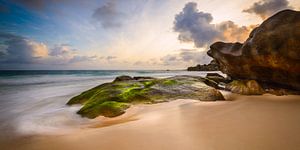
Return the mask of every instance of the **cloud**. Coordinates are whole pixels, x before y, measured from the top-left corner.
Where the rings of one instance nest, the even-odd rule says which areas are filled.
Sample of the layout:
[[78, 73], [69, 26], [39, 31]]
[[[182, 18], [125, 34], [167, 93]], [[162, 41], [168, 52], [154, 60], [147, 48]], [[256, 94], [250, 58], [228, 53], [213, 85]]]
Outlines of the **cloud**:
[[91, 56], [87, 56], [78, 54], [78, 50], [74, 48], [71, 45], [67, 44], [62, 44], [58, 45], [55, 45], [51, 50], [50, 48], [49, 57], [47, 61], [47, 62], [53, 64], [68, 64], [81, 62], [90, 61], [94, 61], [98, 59], [98, 56], [95, 55]]
[[125, 15], [126, 14], [121, 13], [116, 7], [117, 2], [115, 1], [110, 1], [95, 10], [92, 16], [96, 21], [100, 23], [103, 28], [113, 28], [120, 27], [122, 26], [122, 22]]
[[214, 25], [210, 23], [213, 21], [213, 17], [208, 13], [200, 12], [197, 8], [197, 3], [191, 2], [187, 3], [181, 12], [175, 16], [174, 27], [174, 31], [178, 32], [180, 33], [178, 37], [179, 40], [185, 42], [194, 42], [197, 47], [202, 47], [213, 41], [217, 38], [220, 33], [216, 30]]
[[116, 56], [107, 56], [106, 59], [107, 60], [109, 61], [117, 58]]
[[180, 50], [175, 50], [173, 53], [165, 55], [161, 57], [156, 58], [144, 59], [133, 61], [124, 61], [121, 63], [128, 64], [129, 64], [136, 67], [141, 67], [139, 68], [143, 69], [143, 67], [147, 67], [151, 66], [151, 68], [157, 68], [166, 67], [169, 69], [173, 69], [184, 68], [195, 65], [196, 64], [208, 63], [213, 59], [209, 57], [206, 53], [207, 52], [202, 50], [196, 49], [178, 49]]
[[25, 7], [29, 9], [37, 11], [41, 11], [45, 9], [48, 6], [53, 3], [57, 3], [61, 1], [53, 0], [12, 0], [12, 1]]
[[96, 60], [98, 57], [96, 55], [92, 56], [85, 56], [75, 55], [77, 56], [73, 56], [69, 61], [69, 63], [73, 63], [82, 62]]
[[70, 46], [72, 45], [64, 44], [58, 44], [60, 45], [55, 45], [54, 47], [50, 49], [49, 56], [49, 57], [46, 62], [52, 64], [66, 64], [78, 62], [83, 59], [78, 58], [81, 57], [76, 54], [76, 49], [74, 49]]
[[43, 9], [46, 5], [47, 1], [45, 0], [13, 0], [13, 1], [18, 3], [22, 5], [31, 9], [39, 10]]
[[286, 0], [261, 0], [259, 1], [254, 3], [250, 8], [243, 10], [243, 12], [251, 13], [255, 14], [259, 16], [263, 19], [267, 19], [266, 18], [281, 10], [286, 9], [292, 8], [293, 7], [289, 6], [289, 2]]
[[162, 62], [162, 64], [166, 66], [171, 65], [175, 65], [179, 63], [180, 61], [180, 59], [176, 58], [179, 56], [172, 54], [174, 55], [169, 54], [165, 56], [160, 59]]
[[150, 66], [155, 68], [155, 66], [157, 66], [162, 65], [162, 64], [158, 58], [150, 58], [152, 59], [144, 60], [139, 60], [131, 63], [126, 61], [123, 62], [125, 63], [129, 63], [134, 66], [144, 67], [146, 66]]
[[101, 56], [103, 57], [99, 57], [99, 59], [106, 60], [106, 61], [110, 61], [118, 58], [115, 56]]
[[162, 65], [168, 66], [173, 65], [183, 65], [188, 66], [201, 63], [208, 63], [211, 59], [212, 58], [208, 57], [205, 51], [200, 51], [196, 49], [181, 49], [175, 54], [169, 54], [165, 56], [160, 59], [162, 63]]
[[[76, 52], [79, 50], [72, 48], [72, 45], [65, 44], [55, 45], [53, 48], [49, 49], [47, 45], [43, 43], [38, 42], [31, 39], [16, 35], [8, 33], [0, 33], [0, 61], [2, 64], [44, 64], [53, 65], [62, 64], [66, 65], [74, 63], [82, 62], [87, 61], [94, 61], [98, 59], [98, 57], [94, 55], [95, 56], [89, 56], [81, 55]], [[107, 59], [112, 59], [115, 57], [110, 57]]]
[[71, 55], [75, 52], [73, 51], [76, 51], [76, 49], [72, 49], [70, 45], [66, 44], [60, 44], [62, 45], [57, 45], [53, 48], [51, 50], [50, 55], [53, 56], [58, 56]]
[[231, 21], [225, 21], [218, 24], [212, 24], [213, 18], [211, 14], [209, 13], [202, 12], [197, 9], [197, 3], [189, 2], [185, 6], [181, 12], [175, 16], [174, 27], [173, 26], [174, 31], [179, 33], [178, 39], [183, 42], [193, 42], [196, 47], [206, 47], [214, 42], [218, 40], [227, 41], [244, 41], [248, 36], [253, 26], [248, 27], [244, 26], [240, 27]]
[[0, 51], [0, 57], [4, 56], [6, 54], [4, 52]]
[[6, 13], [10, 12], [10, 9], [5, 5], [0, 3], [0, 13]]
[[41, 43], [19, 36], [7, 33], [0, 33], [0, 38], [3, 44], [1, 47], [3, 55], [1, 55], [1, 60], [2, 62], [13, 63], [32, 63], [37, 61], [38, 60], [48, 56], [48, 50], [47, 46], [43, 43]]
[[243, 26], [239, 26], [233, 22], [231, 21], [225, 21], [216, 25], [216, 27], [220, 32], [221, 34], [219, 38], [222, 40], [227, 41], [232, 41], [230, 42], [237, 41], [242, 42], [246, 40], [248, 37], [250, 33], [257, 25]]
[[74, 2], [73, 1], [67, 0], [12, 0], [12, 1], [25, 7], [31, 10], [39, 11], [43, 11], [44, 10], [48, 7], [49, 9], [49, 6], [54, 5], [60, 4], [68, 1], [70, 2]]

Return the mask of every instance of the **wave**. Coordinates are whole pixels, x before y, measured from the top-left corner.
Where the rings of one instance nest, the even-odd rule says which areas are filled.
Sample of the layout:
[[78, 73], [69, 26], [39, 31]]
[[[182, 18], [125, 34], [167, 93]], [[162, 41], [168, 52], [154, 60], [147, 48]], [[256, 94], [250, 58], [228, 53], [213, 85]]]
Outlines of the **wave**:
[[0, 123], [1, 121], [0, 130], [3, 134], [1, 136], [11, 135], [12, 132], [18, 135], [40, 134], [51, 133], [58, 133], [79, 127], [83, 124], [90, 122], [91, 120], [82, 118], [75, 113], [81, 107], [70, 107], [65, 105], [70, 98], [88, 89], [103, 83], [112, 81], [115, 77], [120, 75], [141, 76], [166, 77], [177, 75], [192, 75], [205, 76], [206, 72], [167, 71], [24, 71], [10, 71], [0, 74]]
[[[165, 77], [170, 76], [183, 74], [187, 74], [187, 72], [185, 71], [110, 71], [102, 71], [104, 70], [98, 71], [85, 71], [87, 70], [82, 71], [78, 70], [74, 71], [46, 71], [40, 70], [42, 71], [1, 71], [0, 76], [0, 85], [3, 86], [14, 86], [21, 85], [25, 86], [30, 85], [47, 84], [65, 82], [65, 83], [72, 82], [82, 81], [95, 80], [103, 80], [112, 79], [120, 75], [143, 76]], [[195, 75], [201, 75], [201, 73], [197, 72], [188, 72], [188, 74]], [[203, 75], [206, 73], [202, 73]]]

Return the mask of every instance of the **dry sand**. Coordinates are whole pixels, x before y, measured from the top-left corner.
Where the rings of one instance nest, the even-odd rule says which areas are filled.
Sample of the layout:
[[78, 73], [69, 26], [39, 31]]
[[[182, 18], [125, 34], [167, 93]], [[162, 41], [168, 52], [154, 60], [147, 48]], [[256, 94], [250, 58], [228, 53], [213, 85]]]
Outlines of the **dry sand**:
[[102, 123], [91, 125], [92, 127], [63, 135], [51, 136], [36, 136], [19, 140], [15, 140], [6, 145], [2, 145], [2, 149], [39, 150], [75, 150], [79, 149], [86, 150], [118, 150], [122, 149], [127, 150], [197, 150], [290, 150], [300, 150], [300, 96], [279, 96], [265, 95], [263, 96], [230, 96], [235, 101], [205, 102], [201, 102], [193, 100], [178, 100], [166, 103], [151, 105], [145, 105], [133, 107], [125, 115], [113, 119], [97, 118]]

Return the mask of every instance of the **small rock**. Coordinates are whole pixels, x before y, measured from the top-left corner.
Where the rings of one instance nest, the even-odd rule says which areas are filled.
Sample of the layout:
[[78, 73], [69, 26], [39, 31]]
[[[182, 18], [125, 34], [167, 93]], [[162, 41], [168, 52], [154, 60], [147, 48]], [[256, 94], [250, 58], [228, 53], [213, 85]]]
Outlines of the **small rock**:
[[121, 76], [116, 77], [114, 81], [112, 82], [123, 81], [133, 80], [135, 79], [130, 76], [123, 75]]
[[223, 83], [227, 83], [231, 82], [231, 80], [220, 75], [221, 74], [215, 73], [207, 73], [206, 78], [214, 81], [218, 83], [219, 85], [222, 81]]
[[225, 90], [226, 89], [234, 93], [245, 95], [261, 95], [265, 93], [265, 92], [261, 86], [254, 80], [235, 80], [225, 86]]
[[133, 77], [134, 80], [143, 80], [152, 79], [156, 79], [152, 77], [148, 77], [138, 76], [137, 77]]

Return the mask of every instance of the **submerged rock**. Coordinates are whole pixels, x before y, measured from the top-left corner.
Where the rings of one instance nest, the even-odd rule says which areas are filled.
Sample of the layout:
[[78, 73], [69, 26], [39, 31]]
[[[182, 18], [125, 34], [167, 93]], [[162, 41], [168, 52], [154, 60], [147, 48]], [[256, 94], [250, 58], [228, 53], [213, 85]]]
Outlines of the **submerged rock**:
[[156, 78], [150, 77], [146, 77], [148, 76], [144, 77], [146, 76], [136, 76], [138, 77], [133, 77], [134, 80], [138, 80], [149, 79], [154, 79]]
[[79, 95], [74, 97], [67, 103], [68, 105], [77, 104], [82, 104], [83, 106], [77, 113], [83, 116], [83, 117], [94, 118], [100, 115], [108, 117], [114, 117], [123, 114], [126, 109], [129, 108], [130, 104], [143, 103], [156, 103], [164, 101], [168, 101], [178, 99], [195, 99], [203, 101], [209, 101], [224, 100], [223, 95], [219, 91], [214, 88], [209, 86], [204, 83], [205, 79], [200, 77], [188, 76], [177, 76], [173, 77], [160, 79], [152, 78], [143, 79], [135, 80], [132, 78], [132, 80], [127, 80], [131, 78], [126, 77], [126, 80], [122, 80], [117, 79], [110, 83], [105, 83], [84, 92]]
[[293, 89], [300, 90], [300, 11], [284, 10], [267, 19], [258, 27], [253, 30], [247, 40], [243, 43], [229, 43], [217, 42], [210, 46], [210, 50], [208, 51], [208, 55], [214, 58], [219, 64], [221, 71], [234, 79], [256, 80], [260, 82], [271, 83], [275, 83]]
[[121, 76], [116, 77], [114, 81], [112, 82], [123, 81], [131, 80], [135, 79], [130, 76], [123, 75]]

